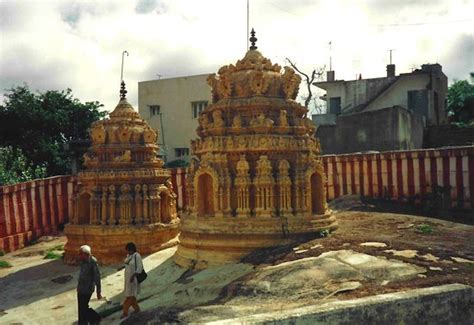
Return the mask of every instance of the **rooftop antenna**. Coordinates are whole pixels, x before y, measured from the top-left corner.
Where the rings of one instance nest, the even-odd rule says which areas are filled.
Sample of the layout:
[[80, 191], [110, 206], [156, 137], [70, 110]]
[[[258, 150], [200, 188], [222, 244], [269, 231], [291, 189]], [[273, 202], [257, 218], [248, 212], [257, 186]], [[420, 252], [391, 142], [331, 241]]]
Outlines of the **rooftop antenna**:
[[249, 49], [249, 41], [248, 37], [249, 33], [249, 0], [247, 0], [247, 27], [246, 36], [247, 48], [247, 52]]
[[329, 44], [329, 71], [332, 71], [332, 51], [331, 53], [332, 49], [332, 41], [330, 41]]
[[394, 49], [390, 49], [388, 50], [389, 52], [389, 60], [391, 66], [392, 64], [392, 51], [394, 51]]

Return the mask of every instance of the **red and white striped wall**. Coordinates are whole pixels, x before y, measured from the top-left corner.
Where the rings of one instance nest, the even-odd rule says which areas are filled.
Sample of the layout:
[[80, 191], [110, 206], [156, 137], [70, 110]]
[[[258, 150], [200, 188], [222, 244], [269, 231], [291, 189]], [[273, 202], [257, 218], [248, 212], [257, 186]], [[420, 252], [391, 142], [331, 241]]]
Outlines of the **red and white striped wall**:
[[[451, 206], [466, 209], [474, 209], [474, 146], [442, 148], [440, 149], [430, 149], [376, 153], [366, 153], [322, 156], [327, 178], [326, 187], [327, 199], [331, 200], [340, 196], [355, 194], [371, 197], [382, 197], [396, 199], [421, 198], [432, 191], [435, 186], [443, 187], [450, 195]], [[8, 252], [23, 247], [30, 241], [41, 236], [55, 234], [59, 225], [68, 221], [68, 217], [72, 214], [72, 196], [76, 182], [74, 176], [58, 176], [49, 178], [7, 186], [0, 187], [0, 250]], [[186, 168], [172, 169], [172, 183], [177, 196], [177, 208], [183, 210], [186, 200]]]
[[394, 151], [390, 152], [335, 155], [322, 156], [327, 178], [326, 188], [328, 201], [343, 195], [357, 194], [369, 197], [383, 197], [395, 199], [412, 198], [423, 198], [427, 193], [431, 193], [435, 185], [444, 188], [450, 195], [451, 207], [470, 209], [474, 207], [474, 199], [472, 195], [474, 188], [474, 146], [454, 147], [442, 149], [427, 149], [407, 151]]
[[[326, 177], [327, 200], [331, 200], [340, 196], [355, 194], [364, 196], [396, 199], [423, 198], [426, 194], [431, 193], [434, 186], [442, 187], [450, 193], [451, 200], [451, 206], [466, 209], [474, 208], [474, 181], [474, 145], [464, 147], [451, 147], [443, 149], [426, 149], [407, 151], [396, 151], [377, 153], [360, 153], [322, 156]], [[173, 184], [178, 197], [178, 208], [183, 209], [185, 200], [185, 168], [177, 168], [172, 171]]]
[[24, 247], [28, 242], [41, 236], [55, 234], [58, 230], [58, 225], [67, 222], [68, 216], [72, 214], [72, 207], [71, 200], [75, 184], [75, 179], [71, 176], [58, 176], [54, 177], [26, 182], [13, 185], [0, 187], [0, 250], [8, 252]]

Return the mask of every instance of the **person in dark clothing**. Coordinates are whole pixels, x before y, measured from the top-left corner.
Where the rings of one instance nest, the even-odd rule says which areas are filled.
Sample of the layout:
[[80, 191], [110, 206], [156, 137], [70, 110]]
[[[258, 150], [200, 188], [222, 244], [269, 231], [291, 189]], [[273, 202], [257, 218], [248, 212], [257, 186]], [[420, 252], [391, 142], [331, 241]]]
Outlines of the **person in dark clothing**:
[[97, 324], [101, 321], [97, 314], [89, 308], [89, 302], [96, 286], [97, 299], [101, 300], [101, 285], [100, 274], [96, 259], [91, 254], [91, 248], [87, 245], [80, 246], [78, 257], [81, 262], [81, 266], [78, 281], [77, 290], [78, 312], [78, 325]]

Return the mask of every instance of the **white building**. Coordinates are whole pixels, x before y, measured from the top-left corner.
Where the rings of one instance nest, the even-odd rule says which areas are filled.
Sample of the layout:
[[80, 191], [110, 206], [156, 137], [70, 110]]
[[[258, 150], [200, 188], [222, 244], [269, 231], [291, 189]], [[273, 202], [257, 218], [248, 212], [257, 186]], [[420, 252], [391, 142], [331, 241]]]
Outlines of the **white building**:
[[209, 74], [198, 75], [138, 82], [138, 100], [139, 112], [144, 119], [154, 128], [159, 131], [159, 143], [161, 147], [161, 153], [167, 163], [176, 160], [183, 160], [188, 161], [190, 153], [190, 141], [198, 136], [195, 131], [198, 125], [197, 121], [199, 114], [207, 105], [211, 100], [211, 90], [206, 81]]

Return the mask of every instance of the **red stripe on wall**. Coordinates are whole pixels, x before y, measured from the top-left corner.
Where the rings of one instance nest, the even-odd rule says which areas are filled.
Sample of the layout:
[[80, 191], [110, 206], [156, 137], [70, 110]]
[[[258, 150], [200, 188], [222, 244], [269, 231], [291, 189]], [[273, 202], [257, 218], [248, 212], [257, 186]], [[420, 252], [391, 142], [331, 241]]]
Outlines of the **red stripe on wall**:
[[372, 160], [367, 159], [367, 175], [366, 175], [368, 178], [368, 189], [366, 189], [367, 195], [371, 197], [373, 197], [374, 193], [373, 188], [373, 183], [372, 164]]
[[324, 169], [325, 173], [325, 177], [326, 183], [325, 181], [326, 194], [326, 198], [330, 197], [329, 196], [329, 180], [327, 172], [328, 170], [328, 163], [327, 159], [324, 159], [323, 162]]
[[408, 195], [409, 197], [413, 197], [415, 195], [414, 180], [414, 161], [410, 154], [410, 157], [407, 158], [407, 162], [408, 182]]
[[425, 172], [426, 174], [425, 165], [425, 160], [422, 156], [419, 160], [419, 169], [420, 187], [420, 193], [423, 197], [426, 193], [426, 189], [427, 185], [426, 181], [426, 177]]
[[361, 156], [358, 156], [357, 158], [359, 162], [359, 181], [358, 179], [359, 185], [359, 194], [363, 196], [364, 196], [364, 177], [363, 164], [363, 160]]
[[0, 186], [0, 238], [7, 236], [6, 227], [6, 215], [4, 209], [3, 194], [3, 190]]
[[14, 205], [13, 195], [10, 193], [8, 196], [7, 200], [9, 201], [9, 214], [10, 218], [11, 233], [9, 234], [15, 234], [21, 231], [21, 229], [18, 229], [18, 225], [17, 225], [15, 216]]
[[394, 188], [393, 179], [392, 164], [392, 160], [393, 159], [389, 158], [387, 160], [387, 180], [388, 186], [387, 184], [389, 195], [392, 199], [394, 196]]
[[457, 195], [458, 207], [462, 208], [463, 207], [464, 199], [464, 186], [463, 182], [462, 161], [462, 156], [457, 156], [456, 159], [456, 179]]
[[430, 161], [431, 167], [430, 171], [431, 177], [431, 186], [433, 192], [433, 188], [438, 185], [437, 178], [437, 176], [436, 157], [430, 157]]
[[355, 163], [353, 159], [352, 158], [350, 162], [351, 168], [351, 172], [350, 176], [351, 180], [351, 190], [352, 194], [356, 194], [357, 193], [356, 189], [355, 178], [355, 168], [354, 170]]
[[382, 165], [381, 156], [377, 154], [377, 158], [376, 162], [377, 166], [376, 168], [377, 174], [378, 192], [379, 197], [383, 197], [384, 195], [382, 172]]
[[398, 198], [405, 196], [405, 194], [403, 191], [403, 180], [402, 161], [401, 156], [397, 154], [396, 166], [397, 170], [396, 168], [397, 173], [396, 173], [395, 177], [397, 177], [397, 182]]
[[35, 229], [35, 233], [38, 237], [40, 233], [40, 229], [43, 229], [44, 226], [43, 221], [42, 214], [41, 201], [42, 199], [40, 195], [40, 186], [38, 182], [37, 185], [35, 188], [35, 192], [36, 202], [35, 201], [36, 206], [37, 216], [36, 215], [37, 221], [37, 229]]
[[68, 184], [67, 180], [63, 179], [65, 180], [61, 180], [61, 191], [62, 197], [61, 195], [62, 203], [62, 210], [60, 216], [61, 216], [60, 221], [60, 223], [64, 223], [68, 221], [68, 201], [67, 184]]
[[29, 221], [29, 225], [28, 230], [30, 231], [34, 230], [34, 223], [33, 223], [35, 215], [34, 217], [33, 212], [33, 205], [32, 207], [33, 202], [31, 192], [32, 187], [30, 182], [30, 186], [28, 186], [26, 194], [27, 200], [27, 208]]
[[473, 208], [474, 206], [474, 155], [470, 156], [469, 155], [468, 161], [469, 159], [469, 182], [470, 192], [471, 208]]
[[450, 175], [449, 160], [449, 156], [445, 155], [442, 160], [444, 162], [442, 163], [443, 169], [443, 187], [445, 187], [449, 186], [450, 182]]
[[341, 165], [342, 181], [342, 193], [343, 195], [347, 195], [348, 194], [347, 183], [347, 161], [345, 160], [343, 161], [341, 161]]
[[334, 192], [335, 198], [339, 197], [340, 195], [340, 190], [341, 184], [339, 184], [338, 172], [339, 172], [337, 168], [336, 158], [335, 156], [332, 163], [333, 169], [333, 173], [332, 178], [333, 176]]

